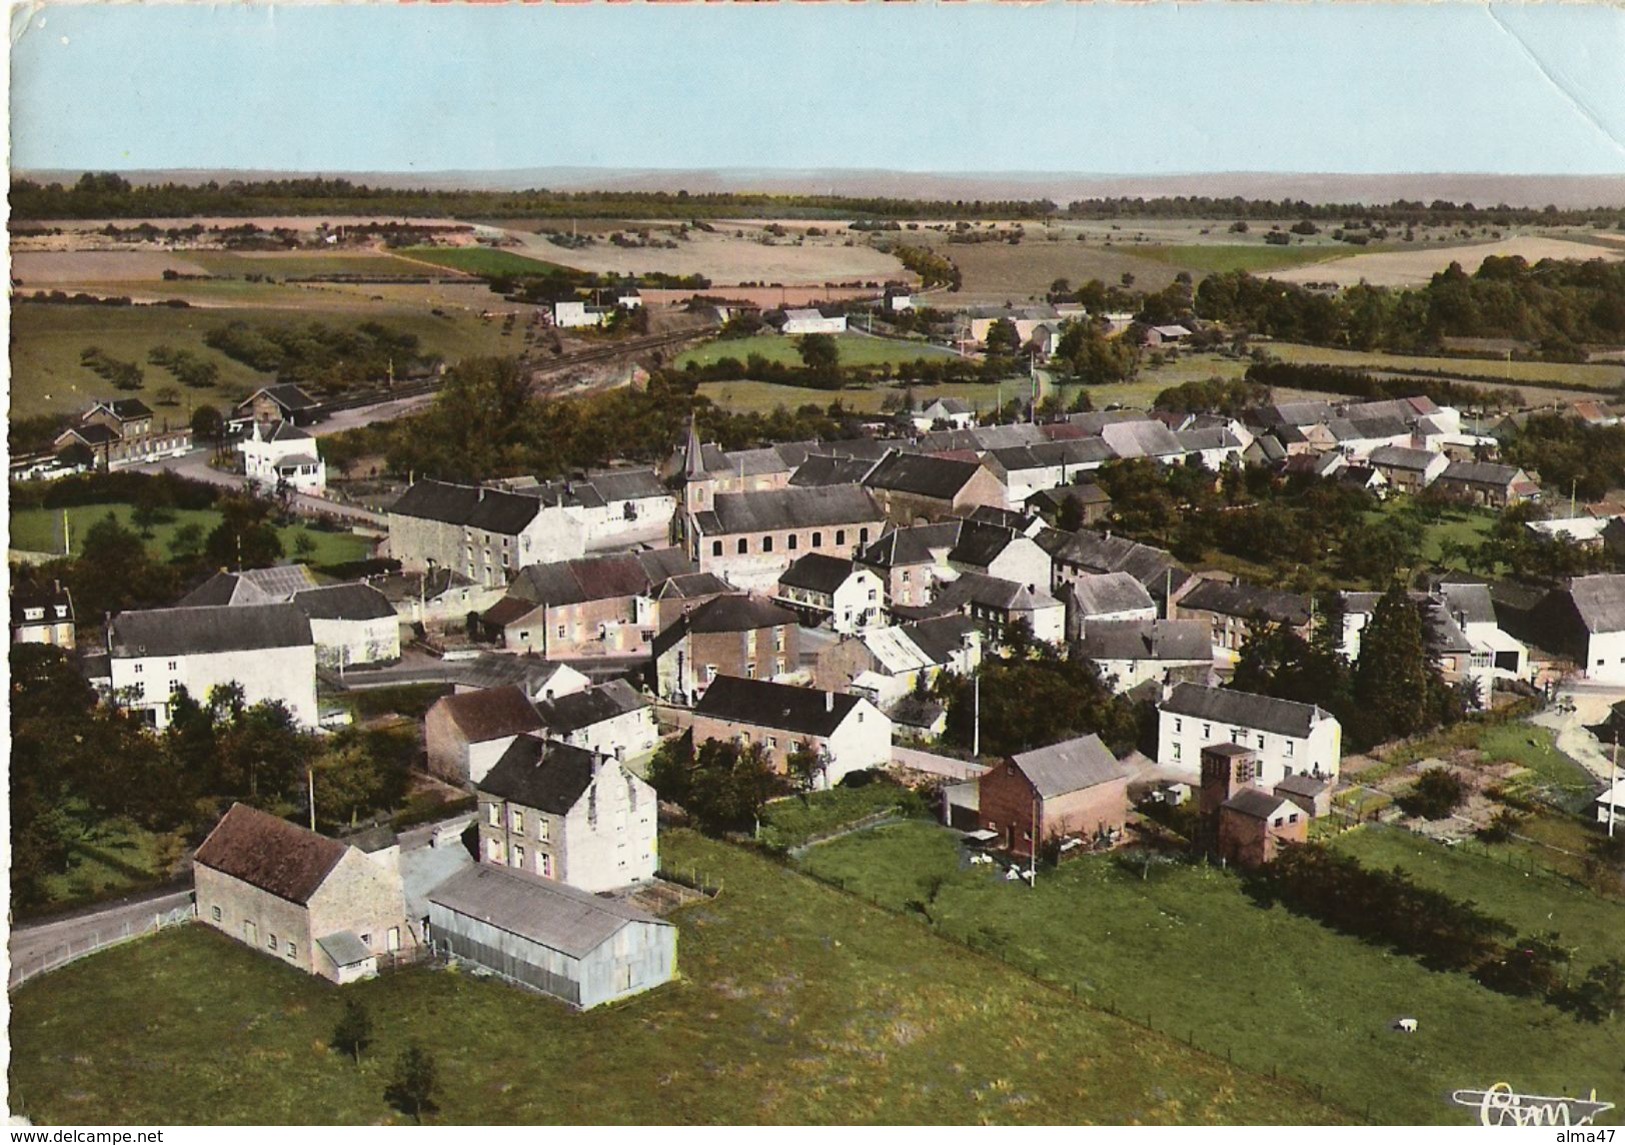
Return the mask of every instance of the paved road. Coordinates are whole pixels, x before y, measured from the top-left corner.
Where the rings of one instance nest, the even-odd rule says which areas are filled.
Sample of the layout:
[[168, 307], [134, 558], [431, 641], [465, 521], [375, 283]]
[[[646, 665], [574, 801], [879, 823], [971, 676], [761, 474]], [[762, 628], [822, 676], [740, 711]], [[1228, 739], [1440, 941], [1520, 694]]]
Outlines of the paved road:
[[[245, 479], [240, 475], [221, 471], [207, 464], [212, 451], [203, 447], [180, 457], [167, 458], [138, 468], [148, 472], [169, 471], [189, 479], [239, 491], [245, 487]], [[351, 523], [387, 530], [388, 517], [360, 507], [322, 498], [297, 493], [290, 501], [295, 511], [308, 516], [331, 515]]]

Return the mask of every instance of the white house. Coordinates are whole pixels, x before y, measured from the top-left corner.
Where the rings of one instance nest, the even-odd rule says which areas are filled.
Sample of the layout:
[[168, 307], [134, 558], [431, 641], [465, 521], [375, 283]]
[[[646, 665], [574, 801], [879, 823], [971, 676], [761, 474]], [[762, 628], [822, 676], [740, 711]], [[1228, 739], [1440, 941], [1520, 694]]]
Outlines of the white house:
[[316, 650], [309, 620], [293, 603], [257, 605], [185, 607], [124, 612], [114, 617], [107, 628], [111, 681], [116, 702], [145, 714], [159, 730], [169, 725], [171, 698], [182, 686], [194, 700], [205, 701], [216, 686], [240, 684], [247, 705], [268, 701], [281, 701], [300, 724], [315, 726], [319, 715], [316, 696]]
[[1234, 690], [1179, 682], [1159, 705], [1158, 766], [1188, 770], [1199, 769], [1201, 749], [1210, 745], [1234, 743], [1257, 753], [1260, 785], [1269, 789], [1288, 776], [1302, 773], [1335, 778], [1340, 768], [1341, 728], [1337, 720], [1319, 707]]
[[1617, 830], [1625, 832], [1625, 777], [1617, 780], [1595, 800], [1597, 822], [1605, 826], [1612, 826]]
[[250, 483], [269, 489], [289, 488], [296, 492], [316, 496], [324, 496], [326, 486], [325, 463], [321, 460], [318, 442], [311, 434], [288, 421], [266, 423], [252, 422], [249, 436], [237, 444], [243, 456], [246, 477]]
[[636, 758], [654, 750], [660, 740], [653, 706], [624, 680], [615, 679], [582, 691], [539, 703], [537, 710], [549, 738], [621, 761]]
[[788, 336], [812, 334], [838, 334], [847, 331], [847, 319], [844, 314], [829, 318], [816, 309], [792, 309], [785, 311], [786, 319], [782, 332]]
[[1182, 676], [1204, 682], [1213, 665], [1210, 628], [1205, 622], [1190, 620], [1138, 620], [1126, 621], [1091, 622], [1085, 627], [1079, 648], [1081, 655], [1094, 662], [1101, 675], [1117, 693], [1124, 693], [1149, 681], [1167, 682], [1174, 677]]
[[1072, 609], [1073, 631], [1083, 637], [1096, 622], [1156, 620], [1158, 610], [1156, 602], [1139, 580], [1125, 572], [1080, 575], [1070, 583], [1070, 603]]
[[1537, 638], [1541, 646], [1570, 655], [1580, 667], [1585, 678], [1612, 684], [1625, 684], [1625, 574], [1596, 574], [1571, 578], [1566, 588], [1550, 593], [1530, 616], [1539, 631], [1529, 633]]
[[806, 626], [816, 627], [828, 622], [837, 633], [854, 633], [884, 624], [884, 583], [875, 571], [850, 559], [813, 553], [800, 557], [779, 577], [775, 599], [797, 613]]
[[420, 479], [388, 511], [389, 553], [408, 574], [448, 568], [483, 586], [505, 586], [523, 567], [583, 557], [588, 528], [563, 507], [547, 504], [539, 498], [488, 488]]
[[658, 802], [654, 788], [609, 756], [532, 735], [517, 737], [476, 787], [480, 861], [517, 869], [593, 893], [612, 890], [652, 880], [658, 868], [657, 823]]
[[562, 328], [575, 328], [603, 325], [611, 312], [608, 308], [591, 306], [581, 301], [560, 301], [554, 303], [553, 318], [555, 326]]
[[624, 538], [648, 539], [651, 534], [664, 535], [677, 508], [677, 498], [651, 469], [624, 468], [589, 472], [584, 477], [514, 488], [517, 492], [536, 497], [546, 505], [561, 507], [566, 515], [585, 525], [587, 542], [614, 540]]
[[1066, 607], [1040, 584], [1027, 584], [967, 571], [938, 588], [931, 605], [939, 614], [951, 610], [962, 612], [982, 624], [996, 641], [1003, 641], [1011, 624], [1026, 620], [1035, 639], [1054, 644], [1063, 643], [1066, 635]]
[[976, 412], [969, 403], [960, 398], [949, 397], [937, 399], [910, 415], [913, 424], [918, 431], [925, 432], [936, 428], [938, 422], [942, 422], [952, 429], [968, 429], [976, 424]]
[[321, 666], [341, 670], [351, 666], [395, 661], [400, 658], [400, 616], [383, 593], [367, 584], [337, 584], [295, 594], [291, 601], [309, 620], [318, 662]]
[[711, 739], [759, 745], [777, 771], [786, 772], [790, 755], [802, 749], [812, 751], [823, 761], [817, 783], [831, 787], [852, 771], [886, 766], [891, 761], [892, 723], [877, 707], [864, 697], [738, 677], [718, 675], [694, 709], [693, 738], [697, 745]]

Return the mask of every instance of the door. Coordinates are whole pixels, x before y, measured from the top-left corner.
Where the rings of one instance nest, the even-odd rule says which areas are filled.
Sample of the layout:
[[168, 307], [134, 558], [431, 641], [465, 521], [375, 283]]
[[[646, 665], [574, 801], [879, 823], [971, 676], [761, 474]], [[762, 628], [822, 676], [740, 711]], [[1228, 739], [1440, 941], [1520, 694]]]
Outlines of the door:
[[386, 949], [390, 952], [397, 952], [400, 948], [400, 928], [396, 927], [392, 927], [388, 929]]
[[257, 946], [258, 941], [257, 936], [257, 924], [253, 921], [245, 920], [243, 926], [245, 943], [250, 946]]

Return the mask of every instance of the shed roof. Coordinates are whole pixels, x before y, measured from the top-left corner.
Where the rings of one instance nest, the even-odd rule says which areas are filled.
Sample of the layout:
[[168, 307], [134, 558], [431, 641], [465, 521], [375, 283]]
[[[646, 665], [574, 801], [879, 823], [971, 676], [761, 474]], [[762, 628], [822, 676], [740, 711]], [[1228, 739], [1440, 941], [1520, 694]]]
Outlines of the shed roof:
[[577, 959], [585, 958], [630, 922], [665, 927], [673, 925], [639, 910], [618, 899], [594, 895], [514, 868], [478, 863], [459, 872], [428, 895], [429, 902]]
[[1098, 735], [1091, 734], [1008, 757], [1011, 764], [1029, 780], [1041, 798], [1049, 799], [1124, 777], [1130, 772], [1107, 750]]

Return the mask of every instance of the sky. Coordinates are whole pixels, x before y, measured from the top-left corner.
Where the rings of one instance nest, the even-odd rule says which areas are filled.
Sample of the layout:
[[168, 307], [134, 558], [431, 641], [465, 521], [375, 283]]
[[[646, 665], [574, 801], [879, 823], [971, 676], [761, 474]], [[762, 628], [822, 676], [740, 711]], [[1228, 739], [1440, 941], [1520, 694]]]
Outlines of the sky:
[[12, 164], [20, 169], [235, 169], [378, 172], [478, 171], [542, 167], [1151, 174], [1222, 172], [1625, 174], [1625, 8], [1591, 5], [1208, 3], [1194, 4], [890, 4], [262, 5], [48, 5], [12, 15]]

